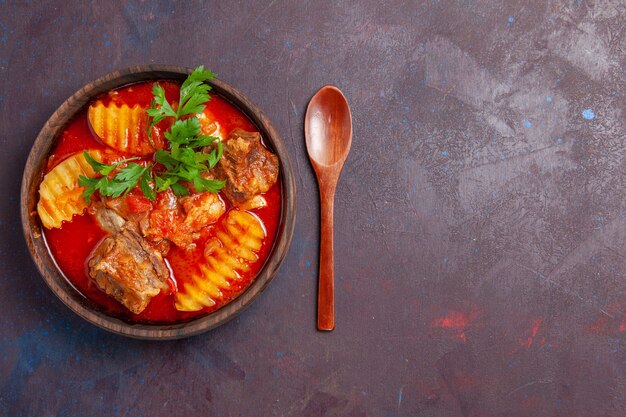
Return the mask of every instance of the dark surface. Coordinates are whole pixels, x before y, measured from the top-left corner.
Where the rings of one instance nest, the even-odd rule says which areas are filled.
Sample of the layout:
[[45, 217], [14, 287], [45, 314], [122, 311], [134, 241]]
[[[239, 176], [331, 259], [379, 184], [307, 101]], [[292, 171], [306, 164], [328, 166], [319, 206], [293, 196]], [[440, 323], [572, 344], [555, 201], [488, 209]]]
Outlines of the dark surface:
[[[625, 13], [622, 1], [521, 2], [358, 2], [338, 6], [333, 2], [175, 2], [98, 2], [0, 3], [0, 158], [0, 224], [2, 228], [0, 296], [0, 415], [10, 416], [195, 415], [244, 416], [288, 415], [299, 416], [623, 416], [626, 405], [626, 240]], [[32, 141], [54, 109], [78, 88], [108, 71], [138, 63], [205, 64], [258, 103], [287, 142], [297, 175], [298, 219], [292, 247], [279, 274], [262, 296], [239, 318], [211, 332], [187, 340], [161, 343], [131, 340], [101, 331], [79, 318], [57, 300], [43, 282], [29, 256], [19, 225], [19, 180]], [[336, 331], [323, 334], [315, 330], [318, 207], [316, 183], [303, 146], [303, 117], [308, 99], [325, 83], [335, 83], [345, 92], [353, 111], [354, 141], [338, 188], [336, 206]]]

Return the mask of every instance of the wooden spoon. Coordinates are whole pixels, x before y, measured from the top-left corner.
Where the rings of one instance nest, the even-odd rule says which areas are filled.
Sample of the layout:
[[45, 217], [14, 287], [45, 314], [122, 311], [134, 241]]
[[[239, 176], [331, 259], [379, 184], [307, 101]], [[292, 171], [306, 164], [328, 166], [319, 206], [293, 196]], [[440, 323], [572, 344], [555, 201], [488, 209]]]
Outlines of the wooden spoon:
[[312, 98], [308, 106], [305, 118], [305, 136], [308, 155], [317, 176], [320, 193], [321, 223], [320, 258], [318, 296], [318, 330], [332, 331], [334, 327], [334, 298], [333, 211], [335, 190], [343, 166], [350, 149], [352, 137], [352, 123], [350, 109], [346, 99], [340, 90], [332, 85], [325, 85]]

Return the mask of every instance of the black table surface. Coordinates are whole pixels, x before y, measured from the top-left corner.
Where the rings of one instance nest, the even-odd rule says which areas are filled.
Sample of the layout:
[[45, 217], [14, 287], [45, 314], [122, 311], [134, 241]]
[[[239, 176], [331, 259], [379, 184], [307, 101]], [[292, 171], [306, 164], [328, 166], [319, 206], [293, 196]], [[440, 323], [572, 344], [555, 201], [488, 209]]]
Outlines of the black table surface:
[[[356, 1], [258, 1], [0, 2], [0, 119], [1, 123], [0, 204], [0, 415], [13, 416], [483, 416], [624, 416], [626, 404], [626, 116], [626, 14], [623, 1]], [[234, 321], [200, 336], [172, 342], [139, 341], [110, 334], [82, 320], [57, 300], [40, 277], [25, 245], [19, 219], [20, 179], [30, 147], [43, 124], [60, 103], [86, 83], [114, 69], [149, 63], [209, 67], [256, 102], [283, 136], [295, 169], [298, 201], [296, 230], [290, 251], [277, 277], [259, 299]], [[329, 82], [341, 87], [352, 107], [354, 128], [352, 150], [339, 183], [335, 208], [336, 330], [328, 334], [316, 331], [319, 207], [316, 181], [306, 154], [303, 132], [304, 111], [314, 92]]]

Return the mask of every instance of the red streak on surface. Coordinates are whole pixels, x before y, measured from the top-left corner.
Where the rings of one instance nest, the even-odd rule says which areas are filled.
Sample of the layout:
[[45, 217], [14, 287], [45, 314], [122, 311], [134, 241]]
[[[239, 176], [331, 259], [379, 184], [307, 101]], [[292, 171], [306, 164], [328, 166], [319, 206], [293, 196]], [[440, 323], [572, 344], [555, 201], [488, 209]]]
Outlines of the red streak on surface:
[[597, 319], [589, 326], [589, 330], [594, 333], [597, 333], [602, 334], [607, 333], [611, 320], [608, 316], [604, 315], [601, 315], [597, 317]]
[[[180, 312], [174, 308], [174, 293], [162, 293], [154, 297], [146, 309], [140, 315], [134, 315], [111, 297], [100, 291], [88, 276], [86, 263], [92, 250], [106, 234], [86, 212], [79, 216], [75, 216], [71, 222], [65, 222], [61, 228], [44, 231], [49, 250], [63, 273], [79, 292], [96, 303], [103, 311], [129, 321], [137, 322], [169, 323], [187, 320], [193, 317], [206, 314], [223, 306], [247, 288], [263, 265], [273, 246], [281, 215], [281, 187], [276, 184], [264, 195], [268, 203], [267, 207], [251, 211], [264, 223], [267, 236], [259, 253], [259, 259], [225, 295], [225, 299], [211, 308], [195, 312]], [[47, 171], [72, 154], [87, 149], [99, 149], [116, 154], [102, 142], [91, 132], [85, 107], [65, 128], [49, 157]], [[197, 249], [188, 253], [175, 247], [166, 258], [173, 271], [175, 282], [170, 283], [172, 288], [183, 288], [184, 281], [190, 277], [189, 272], [197, 270], [196, 264], [201, 260], [205, 240], [215, 232], [216, 227], [206, 227]], [[221, 126], [226, 136], [233, 129], [238, 127], [248, 130], [256, 130], [255, 126], [235, 107], [220, 97], [213, 94], [206, 111], [210, 111]], [[152, 81], [128, 86], [100, 97], [105, 103], [113, 101], [118, 104], [139, 105], [147, 108], [152, 98]], [[171, 102], [178, 100], [178, 84], [171, 82], [160, 82]], [[140, 206], [146, 202], [137, 199], [135, 206]]]
[[626, 306], [626, 302], [620, 301], [613, 302], [604, 307], [603, 312], [596, 317], [592, 324], [587, 327], [587, 330], [595, 334], [615, 336], [617, 333], [621, 333], [626, 331]]
[[430, 327], [434, 328], [445, 329], [452, 338], [458, 339], [466, 343], [467, 339], [466, 331], [473, 323], [479, 315], [477, 310], [473, 309], [468, 313], [460, 311], [450, 310], [447, 315], [434, 319]]
[[433, 327], [448, 328], [458, 329], [459, 328], [464, 328], [468, 326], [471, 320], [469, 314], [463, 312], [455, 311], [450, 311], [448, 315], [440, 318], [435, 319], [433, 322]]
[[[520, 340], [520, 345], [525, 346], [523, 347], [529, 348], [531, 347], [538, 332], [541, 324], [543, 320], [542, 318], [536, 318], [534, 321], [532, 328], [530, 332], [530, 337], [526, 338]], [[542, 344], [546, 341], [544, 337], [540, 343]]]

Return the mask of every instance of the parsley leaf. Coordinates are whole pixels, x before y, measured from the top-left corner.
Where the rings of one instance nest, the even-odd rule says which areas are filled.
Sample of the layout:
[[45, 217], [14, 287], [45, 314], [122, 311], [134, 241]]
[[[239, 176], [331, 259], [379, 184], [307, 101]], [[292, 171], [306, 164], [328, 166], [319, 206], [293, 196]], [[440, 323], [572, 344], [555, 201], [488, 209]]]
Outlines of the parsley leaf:
[[83, 155], [87, 161], [95, 171], [103, 175], [107, 175], [114, 170], [116, 165], [109, 165], [103, 164], [96, 160], [86, 151], [84, 150]]
[[156, 194], [154, 190], [150, 187], [149, 183], [151, 179], [151, 171], [147, 168], [143, 173], [140, 180], [140, 188], [144, 194], [145, 195], [152, 201], [156, 200]]
[[165, 136], [171, 143], [175, 143], [181, 145], [188, 144], [190, 139], [195, 137], [201, 133], [200, 122], [196, 116], [183, 120], [178, 120], [174, 123], [169, 131], [165, 132]]
[[187, 188], [181, 184], [176, 183], [172, 183], [171, 186], [172, 191], [178, 196], [185, 196], [189, 195], [189, 192]]
[[114, 180], [123, 183], [133, 183], [136, 185], [139, 180], [148, 167], [148, 166], [144, 167], [138, 164], [134, 163], [129, 163], [126, 167], [122, 169], [115, 175]]
[[153, 85], [152, 93], [154, 98], [151, 103], [151, 107], [146, 112], [152, 119], [148, 129], [148, 135], [151, 136], [152, 127], [159, 123], [161, 121], [168, 117], [173, 117], [178, 118], [177, 114], [170, 105], [165, 96], [165, 89], [157, 83]]
[[104, 186], [107, 179], [106, 177], [96, 178], [92, 178], [85, 176], [80, 176], [78, 180], [78, 185], [85, 187], [85, 189], [82, 195], [88, 205], [91, 203], [91, 197], [96, 191]]
[[224, 187], [226, 182], [224, 181], [212, 179], [206, 179], [200, 176], [194, 178], [193, 182], [194, 186], [197, 191], [207, 191], [216, 193], [220, 191]]
[[204, 70], [204, 66], [198, 66], [188, 77], [183, 83], [181, 87], [179, 104], [177, 112], [177, 116], [180, 117], [189, 114], [196, 114], [203, 111], [205, 107], [205, 103], [209, 101], [210, 97], [208, 93], [211, 89], [211, 85], [205, 83], [215, 78], [215, 74], [208, 70]]
[[207, 146], [217, 140], [221, 147], [221, 142], [219, 138], [219, 137], [210, 136], [206, 135], [200, 135], [196, 137], [195, 136], [194, 140], [189, 142], [189, 147], [194, 148], [202, 148]]

